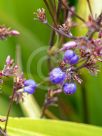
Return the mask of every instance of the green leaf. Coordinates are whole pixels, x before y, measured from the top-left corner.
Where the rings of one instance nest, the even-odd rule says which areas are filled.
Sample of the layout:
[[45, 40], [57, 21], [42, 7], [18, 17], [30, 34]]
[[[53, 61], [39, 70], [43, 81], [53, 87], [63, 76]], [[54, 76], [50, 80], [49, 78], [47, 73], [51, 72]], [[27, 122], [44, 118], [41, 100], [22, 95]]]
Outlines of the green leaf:
[[94, 126], [82, 124], [80, 123], [76, 123], [60, 121], [54, 120], [42, 120], [44, 119], [40, 120], [41, 119], [37, 120], [36, 120], [28, 118], [10, 118], [9, 121], [8, 128], [8, 132], [9, 136], [27, 136], [25, 135], [30, 136], [68, 136], [66, 135], [73, 136], [102, 136], [102, 128]]

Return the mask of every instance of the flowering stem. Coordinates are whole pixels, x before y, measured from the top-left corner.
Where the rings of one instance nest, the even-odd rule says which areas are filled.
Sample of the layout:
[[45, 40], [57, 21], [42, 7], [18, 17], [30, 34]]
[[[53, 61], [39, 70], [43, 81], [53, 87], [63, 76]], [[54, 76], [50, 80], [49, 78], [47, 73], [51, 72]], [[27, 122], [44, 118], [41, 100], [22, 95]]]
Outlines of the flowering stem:
[[64, 36], [68, 38], [76, 40], [77, 38], [74, 36], [68, 34], [54, 27], [47, 23], [48, 26], [59, 34]]
[[[50, 51], [50, 50], [53, 46], [54, 44], [55, 32], [53, 29], [50, 37], [49, 45], [50, 45], [48, 50]], [[51, 63], [51, 58], [48, 54], [48, 66], [49, 72], [52, 68]]]
[[59, 0], [58, 2], [57, 15], [57, 23], [58, 21], [59, 17], [62, 5], [62, 0]]
[[45, 83], [47, 82], [45, 81], [49, 81], [49, 77], [46, 78], [41, 82], [38, 84], [38, 87]]
[[8, 136], [2, 129], [0, 126], [0, 136]]
[[79, 19], [83, 22], [86, 23], [86, 21], [81, 17], [73, 11], [67, 6], [65, 5], [63, 1], [62, 2], [63, 6], [67, 9]]
[[[61, 6], [62, 5], [62, 1], [61, 0], [59, 0], [59, 2], [58, 2], [58, 7], [56, 12], [57, 12], [57, 15], [56, 15], [56, 21], [55, 18], [52, 16], [52, 13], [51, 15], [53, 20], [53, 19], [54, 25], [52, 26], [52, 28], [54, 28], [54, 26], [56, 27], [57, 25], [56, 25], [59, 19], [59, 14], [60, 14]], [[50, 45], [48, 50], [50, 51], [54, 44], [55, 32], [57, 31], [55, 29], [52, 29], [52, 32], [50, 37], [50, 44], [49, 44]], [[44, 102], [44, 104], [43, 103], [42, 114], [41, 114], [41, 118], [43, 118], [44, 115], [46, 110], [48, 106], [48, 104], [46, 102]], [[52, 66], [51, 66], [51, 57], [50, 56], [48, 56], [48, 69], [49, 69], [49, 73], [52, 68]], [[46, 0], [44, 0], [44, 1], [48, 9], [49, 9], [48, 4], [46, 3]], [[45, 101], [48, 100], [48, 93], [47, 96], [46, 96]], [[48, 23], [46, 24], [51, 27]], [[49, 85], [50, 85], [50, 82], [49, 82]], [[59, 33], [59, 34], [61, 34]], [[54, 14], [55, 14], [55, 13]], [[48, 92], [49, 93], [49, 92]]]
[[42, 110], [42, 112], [40, 118], [43, 118], [45, 114], [46, 108], [47, 110], [47, 106], [48, 105], [44, 104]]
[[12, 105], [13, 105], [13, 99], [15, 94], [15, 90], [13, 88], [13, 91], [11, 99], [9, 105], [8, 112], [7, 112], [5, 125], [4, 132], [8, 131], [7, 130], [7, 128], [9, 117]]
[[56, 22], [56, 21], [51, 10], [47, 1], [48, 0], [43, 0], [51, 16], [55, 26], [57, 25]]
[[87, 0], [87, 1], [89, 8], [92, 18], [93, 18], [92, 8], [91, 7], [90, 0]]
[[[52, 33], [51, 33], [49, 45], [50, 45], [49, 50], [53, 47], [54, 43], [55, 34], [55, 30], [53, 29], [52, 28]], [[59, 16], [61, 8], [62, 3], [61, 0], [59, 0], [58, 5], [58, 7], [56, 13], [56, 22], [58, 22], [59, 18]], [[51, 64], [51, 59], [49, 55], [48, 58], [48, 63], [49, 71], [52, 69]], [[53, 14], [55, 14], [54, 12]], [[55, 6], [56, 8], [56, 5]], [[54, 25], [53, 26], [54, 28]]]

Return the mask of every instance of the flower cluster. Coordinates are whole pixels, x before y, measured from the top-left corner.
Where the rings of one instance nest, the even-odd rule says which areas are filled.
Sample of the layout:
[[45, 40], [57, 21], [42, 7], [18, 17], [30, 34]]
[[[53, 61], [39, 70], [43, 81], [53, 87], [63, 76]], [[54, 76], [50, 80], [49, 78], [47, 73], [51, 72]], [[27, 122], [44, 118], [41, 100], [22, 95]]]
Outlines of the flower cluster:
[[[71, 94], [75, 93], [76, 89], [76, 86], [75, 81], [76, 81], [80, 84], [81, 84], [83, 80], [80, 77], [79, 71], [83, 68], [87, 69], [92, 75], [96, 75], [97, 74], [99, 70], [97, 64], [98, 62], [102, 62], [102, 17], [102, 13], [100, 13], [100, 15], [95, 18], [92, 14], [92, 13], [90, 10], [91, 15], [89, 15], [88, 20], [85, 20], [81, 17], [75, 13], [75, 9], [72, 7], [70, 8], [67, 4], [67, 3], [62, 2], [63, 9], [64, 8], [68, 10], [68, 13], [65, 22], [61, 25], [59, 25], [51, 14], [54, 24], [53, 26], [48, 23], [48, 21], [46, 22], [47, 26], [48, 26], [59, 35], [61, 35], [65, 37], [70, 39], [70, 41], [61, 45], [63, 46], [59, 49], [55, 47], [56, 45], [57, 44], [50, 45], [53, 46], [48, 52], [49, 54], [54, 56], [55, 57], [60, 53], [64, 52], [63, 59], [63, 61], [62, 59], [59, 66], [51, 70], [53, 71], [50, 72], [49, 78], [52, 83], [57, 85], [58, 90], [62, 89], [63, 90], [65, 94]], [[74, 15], [83, 22], [88, 30], [88, 32], [83, 36], [73, 36], [72, 31], [71, 33], [71, 28], [77, 26], [77, 24], [73, 22], [73, 20], [72, 18]], [[39, 10], [39, 13], [37, 10], [38, 20], [44, 23], [45, 17], [47, 21], [47, 18], [45, 12], [45, 10]], [[97, 33], [98, 33], [98, 36], [95, 40], [94, 38], [94, 34]], [[53, 91], [57, 93], [63, 92], [61, 91], [55, 91], [56, 89]], [[44, 18], [41, 20], [40, 15], [42, 17], [43, 14]], [[52, 90], [51, 93], [52, 94]]]
[[24, 77], [24, 76], [22, 72], [20, 72], [18, 65], [15, 64], [13, 59], [9, 58], [11, 57], [9, 55], [6, 60], [6, 63], [3, 69], [0, 73], [0, 84], [3, 84], [3, 77], [12, 77], [13, 79], [14, 84], [13, 87], [14, 92], [13, 101], [20, 102], [18, 101], [23, 100], [23, 95], [24, 93], [33, 94], [37, 86], [37, 84], [32, 79], [26, 80]]
[[[50, 72], [50, 76], [49, 78], [52, 83], [56, 84], [60, 84], [62, 88], [66, 95], [67, 94], [71, 94], [75, 93], [76, 89], [76, 86], [71, 77], [71, 76], [73, 72], [71, 68], [74, 64], [78, 63], [79, 58], [77, 54], [72, 50], [66, 50], [64, 54], [63, 61], [64, 63], [64, 67], [59, 67], [55, 68]], [[70, 66], [70, 68], [68, 71], [68, 66]]]
[[3, 69], [3, 70], [0, 71], [0, 85], [2, 85], [4, 81], [4, 77], [13, 78], [13, 88], [12, 95], [10, 97], [10, 103], [9, 105], [7, 114], [6, 119], [0, 119], [0, 122], [5, 122], [5, 127], [4, 129], [0, 128], [0, 135], [4, 135], [5, 136], [7, 135], [6, 132], [8, 121], [9, 116], [13, 102], [15, 101], [16, 103], [20, 103], [19, 102], [24, 100], [24, 93], [31, 94], [33, 94], [34, 93], [37, 86], [37, 85], [34, 80], [30, 79], [26, 80], [24, 77], [23, 73], [21, 72], [20, 71], [19, 66], [18, 66], [15, 64], [13, 59], [10, 58], [12, 57], [8, 56], [6, 60], [6, 63]]
[[[80, 77], [80, 70], [83, 68], [87, 69], [92, 75], [96, 75], [99, 71], [98, 66], [99, 62], [102, 62], [102, 14], [101, 12], [99, 16], [95, 17], [94, 16], [91, 10], [90, 4], [88, 2], [90, 13], [88, 20], [85, 20], [76, 13], [74, 8], [67, 5], [67, 1], [62, 0], [58, 5], [45, 1], [44, 1], [52, 18], [53, 22], [53, 25], [50, 25], [46, 16], [45, 9], [38, 9], [36, 13], [34, 13], [39, 21], [48, 26], [53, 30], [50, 41], [50, 46], [48, 50], [49, 60], [49, 66], [52, 66], [51, 57], [56, 57], [56, 55], [58, 60], [58, 58], [59, 53], [63, 54], [63, 56], [59, 62], [55, 68], [49, 67], [49, 71], [51, 69], [49, 76], [50, 83], [54, 84], [55, 89], [52, 89], [50, 85], [49, 86], [48, 93], [47, 93], [44, 105], [46, 107], [42, 108], [45, 110], [45, 108], [52, 104], [55, 104], [57, 100], [57, 96], [56, 98], [55, 95], [63, 92], [68, 95], [70, 95], [75, 93], [77, 88], [76, 83], [77, 81], [80, 85], [83, 81]], [[4, 67], [0, 72], [0, 84], [3, 84], [3, 77], [12, 77], [13, 79], [13, 93], [11, 97], [11, 105], [13, 100], [14, 101], [18, 102], [23, 99], [23, 95], [24, 93], [33, 94], [38, 86], [38, 85], [34, 80], [30, 79], [26, 80], [23, 73], [19, 70], [19, 67], [15, 64], [13, 59], [11, 59], [9, 55], [6, 60], [6, 63]], [[73, 18], [72, 18], [74, 15], [83, 22], [86, 27], [88, 31], [83, 35], [85, 36], [73, 36], [71, 29], [76, 26], [77, 26], [77, 24], [73, 22]], [[7, 38], [9, 36], [14, 36], [19, 35], [19, 32], [15, 30], [11, 30], [11, 29], [4, 26], [0, 26], [0, 40], [3, 39]], [[64, 9], [63, 13], [64, 17], [64, 22], [60, 21], [59, 14], [61, 10], [63, 10]], [[95, 39], [94, 36], [95, 33], [97, 33], [97, 37]], [[63, 42], [67, 40], [68, 38], [68, 40], [67, 44]], [[57, 40], [56, 44], [55, 42], [54, 44], [56, 38]], [[54, 6], [54, 11], [53, 9]], [[7, 119], [6, 122], [8, 121]], [[6, 131], [6, 126], [5, 129]], [[0, 132], [1, 134], [1, 129]]]

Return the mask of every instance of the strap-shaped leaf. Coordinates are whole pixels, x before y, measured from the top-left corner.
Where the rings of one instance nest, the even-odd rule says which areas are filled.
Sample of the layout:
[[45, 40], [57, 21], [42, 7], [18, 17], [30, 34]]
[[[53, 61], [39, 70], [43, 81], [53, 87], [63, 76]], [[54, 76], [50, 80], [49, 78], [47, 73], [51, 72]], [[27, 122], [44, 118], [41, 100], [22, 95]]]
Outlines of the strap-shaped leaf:
[[[62, 121], [52, 120], [39, 120], [41, 119], [37, 120], [28, 118], [10, 118], [9, 121], [8, 128], [8, 132], [9, 136], [68, 136], [66, 135], [73, 136], [102, 136], [102, 128], [100, 127], [99, 127], [88, 125], [83, 124], [79, 123], [66, 122]], [[1, 122], [0, 125], [2, 125], [3, 127], [3, 125]]]

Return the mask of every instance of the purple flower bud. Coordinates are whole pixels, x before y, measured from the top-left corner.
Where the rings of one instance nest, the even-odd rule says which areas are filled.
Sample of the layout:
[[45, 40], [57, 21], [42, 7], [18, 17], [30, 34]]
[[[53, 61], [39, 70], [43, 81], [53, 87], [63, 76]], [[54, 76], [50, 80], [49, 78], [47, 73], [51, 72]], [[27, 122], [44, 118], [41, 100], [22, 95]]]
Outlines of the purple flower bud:
[[63, 51], [73, 48], [75, 48], [77, 45], [75, 41], [71, 41], [66, 43], [65, 43], [61, 49], [59, 50]]
[[20, 33], [18, 31], [14, 30], [13, 29], [10, 33], [10, 34], [16, 36], [14, 35], [19, 35]]
[[65, 63], [67, 63], [71, 65], [76, 64], [78, 62], [79, 58], [73, 51], [74, 50], [67, 50], [64, 55], [64, 59], [63, 57]]
[[58, 84], [63, 82], [66, 76], [65, 72], [64, 72], [59, 68], [54, 68], [50, 73], [50, 77], [49, 77], [51, 82], [55, 84]]
[[73, 58], [71, 57], [75, 56], [75, 52], [74, 54], [73, 50], [67, 50], [64, 55], [63, 61], [64, 59], [65, 63], [69, 63], [69, 61]]
[[76, 55], [74, 56], [73, 56], [69, 62], [69, 64], [71, 64], [72, 65], [77, 63], [79, 59], [80, 58]]
[[13, 65], [14, 61], [13, 58], [12, 60], [10, 56], [7, 56], [6, 61], [6, 65]]
[[35, 87], [36, 85], [35, 81], [31, 79], [27, 80], [25, 80], [24, 85], [25, 86], [31, 86]]
[[63, 90], [65, 94], [70, 94], [68, 95], [73, 94], [76, 92], [76, 84], [72, 83], [65, 83], [63, 86]]
[[70, 7], [69, 14], [69, 16], [73, 16], [75, 12], [75, 7], [71, 6], [73, 7]]
[[10, 56], [7, 56], [6, 60], [6, 64], [9, 65], [11, 63], [11, 59]]
[[37, 86], [37, 85], [34, 80], [30, 79], [29, 80], [25, 80], [24, 85], [24, 92], [26, 92], [30, 94], [33, 94]]
[[24, 87], [24, 92], [31, 94], [33, 94], [35, 92], [35, 88], [31, 86], [26, 86], [28, 87]]

